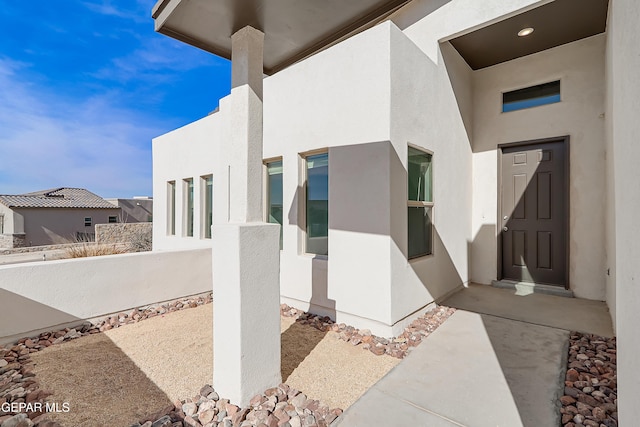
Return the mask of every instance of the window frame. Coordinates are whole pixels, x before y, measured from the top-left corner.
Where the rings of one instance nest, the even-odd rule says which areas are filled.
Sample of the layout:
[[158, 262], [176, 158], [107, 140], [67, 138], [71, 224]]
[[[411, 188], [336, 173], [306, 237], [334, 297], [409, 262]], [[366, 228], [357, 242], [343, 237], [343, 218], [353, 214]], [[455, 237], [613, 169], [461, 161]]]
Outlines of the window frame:
[[[301, 171], [300, 176], [301, 197], [299, 201], [299, 209], [298, 222], [302, 225], [301, 230], [301, 240], [300, 238], [301, 253], [304, 255], [316, 257], [323, 259], [328, 259], [328, 238], [329, 230], [327, 217], [327, 254], [317, 254], [313, 252], [308, 252], [308, 223], [307, 218], [308, 214], [307, 209], [308, 185], [308, 177], [307, 158], [315, 156], [325, 154], [327, 155], [327, 161], [329, 164], [329, 151], [328, 147], [318, 149], [305, 152], [299, 154]], [[327, 204], [330, 198], [329, 193], [329, 175], [327, 171]]]
[[[283, 157], [279, 156], [265, 159], [263, 159], [263, 220], [267, 223], [272, 223], [270, 220], [270, 184], [269, 165], [280, 161], [282, 170], [282, 177], [284, 178], [284, 168]], [[283, 216], [282, 220], [283, 224], [280, 224], [280, 250], [283, 251], [283, 245], [284, 213], [284, 194], [283, 196]], [[284, 193], [284, 179], [282, 183], [282, 190]]]
[[[206, 175], [200, 176], [200, 196], [201, 226], [200, 235], [202, 239], [211, 239], [211, 227], [213, 223], [213, 174], [208, 174]], [[210, 214], [210, 225], [209, 223], [207, 214]], [[208, 185], [209, 180], [211, 183], [210, 189]], [[210, 198], [206, 198], [208, 194]], [[210, 207], [209, 205], [208, 201], [210, 202]], [[210, 212], [206, 211], [210, 210]]]
[[195, 198], [194, 179], [192, 178], [183, 178], [183, 183], [183, 237], [194, 237], [195, 206]]
[[176, 236], [176, 181], [172, 180], [167, 182], [167, 229], [166, 231], [168, 236]]
[[[435, 197], [433, 189], [434, 189], [434, 152], [423, 147], [412, 144], [408, 144], [407, 149], [407, 178], [405, 182], [406, 186], [407, 204], [407, 260], [411, 261], [429, 257], [434, 255], [434, 244], [433, 244], [435, 232], [434, 223], [434, 213]], [[430, 192], [429, 190], [431, 201], [417, 201], [409, 199], [409, 149], [414, 149], [430, 156]], [[430, 231], [431, 237], [429, 243], [429, 249], [428, 253], [423, 253], [411, 256], [409, 253], [409, 235], [410, 231], [409, 226], [409, 208], [424, 208], [429, 209], [430, 225], [431, 229]]]
[[[540, 107], [560, 103], [563, 101], [563, 89], [562, 78], [558, 77], [537, 83], [502, 91], [500, 95], [500, 113], [505, 114], [518, 111], [528, 110], [532, 108]], [[544, 102], [533, 105], [529, 105], [515, 108], [509, 108], [505, 110], [505, 105], [513, 104], [513, 102], [505, 104], [505, 96], [517, 92], [521, 92], [542, 86], [556, 84], [558, 85], [558, 93], [553, 95], [559, 98], [548, 102]], [[530, 101], [537, 98], [527, 98], [518, 102], [523, 102]], [[551, 95], [546, 96], [548, 99]]]

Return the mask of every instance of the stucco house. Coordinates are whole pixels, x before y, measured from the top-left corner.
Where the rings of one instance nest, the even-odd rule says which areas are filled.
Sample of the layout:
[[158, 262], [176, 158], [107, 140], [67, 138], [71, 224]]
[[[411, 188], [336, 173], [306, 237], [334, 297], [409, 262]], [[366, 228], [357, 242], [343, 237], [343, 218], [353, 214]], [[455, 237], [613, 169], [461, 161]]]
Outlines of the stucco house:
[[93, 241], [95, 234], [94, 224], [116, 223], [120, 214], [120, 207], [114, 205], [85, 189], [63, 187], [17, 195], [0, 195], [0, 248], [8, 248], [69, 243], [75, 241]]
[[136, 196], [132, 198], [107, 198], [105, 200], [120, 208], [121, 212], [119, 220], [127, 223], [152, 222], [153, 202], [153, 198], [146, 196]]
[[[297, 8], [282, 2], [257, 2], [235, 10], [230, 1], [159, 0], [154, 9], [156, 30], [209, 52], [251, 64], [251, 42], [264, 57], [258, 84], [248, 78], [249, 95], [236, 83], [216, 113], [153, 140], [154, 251], [214, 246], [214, 289], [216, 278], [216, 224], [262, 221], [280, 224], [280, 301], [386, 336], [396, 335], [417, 313], [470, 283], [503, 286], [526, 285], [532, 290], [607, 302], [619, 338], [620, 368], [620, 386], [631, 400], [640, 387], [630, 356], [640, 350], [635, 307], [640, 301], [637, 287], [640, 228], [634, 214], [640, 205], [635, 160], [640, 154], [634, 130], [640, 108], [637, 75], [640, 64], [640, 6], [631, 0], [501, 0], [497, 1], [433, 0], [334, 2]], [[233, 146], [239, 133], [262, 136], [262, 172], [255, 172], [253, 154], [241, 158]], [[264, 39], [231, 46], [243, 24], [264, 32]], [[237, 220], [238, 188], [247, 212], [257, 203], [263, 218]], [[295, 34], [285, 42], [282, 37], [285, 31]], [[233, 99], [243, 96], [246, 109]]]

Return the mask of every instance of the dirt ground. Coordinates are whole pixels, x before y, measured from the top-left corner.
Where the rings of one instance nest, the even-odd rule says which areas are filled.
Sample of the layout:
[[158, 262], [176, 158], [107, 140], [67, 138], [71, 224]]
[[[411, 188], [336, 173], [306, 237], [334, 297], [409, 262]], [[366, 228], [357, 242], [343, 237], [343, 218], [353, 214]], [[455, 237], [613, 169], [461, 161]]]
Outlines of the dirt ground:
[[[35, 367], [34, 371], [42, 389], [54, 392], [49, 401], [69, 404], [69, 412], [49, 415], [64, 426], [127, 426], [161, 410], [175, 400], [195, 396], [204, 384], [211, 384], [213, 376], [212, 324], [213, 320], [212, 304], [208, 304], [195, 308], [166, 314], [102, 333], [84, 337], [31, 354]], [[282, 374], [283, 381], [314, 399], [320, 400], [331, 407], [347, 408], [400, 361], [389, 356], [378, 356], [340, 340], [335, 332], [321, 332], [310, 326], [301, 325], [290, 318], [281, 318]]]

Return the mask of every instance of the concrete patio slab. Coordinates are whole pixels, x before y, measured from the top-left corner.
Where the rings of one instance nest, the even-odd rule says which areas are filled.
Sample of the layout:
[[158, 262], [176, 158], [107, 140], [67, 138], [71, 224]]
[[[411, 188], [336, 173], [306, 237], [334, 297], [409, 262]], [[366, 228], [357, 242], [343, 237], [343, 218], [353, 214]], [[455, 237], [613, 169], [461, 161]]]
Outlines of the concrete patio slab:
[[498, 317], [567, 330], [594, 334], [607, 337], [614, 336], [610, 313], [605, 302], [574, 298], [570, 298], [541, 294], [521, 294], [513, 290], [496, 288], [486, 285], [471, 284], [466, 288], [456, 293], [442, 302], [444, 305], [478, 313], [487, 314]]
[[343, 414], [337, 424], [342, 427], [367, 425], [367, 417], [384, 416], [388, 407], [395, 415], [410, 407], [406, 416], [412, 425], [509, 426], [550, 426], [559, 425], [558, 395], [564, 373], [569, 335], [567, 331], [488, 316], [459, 310], [408, 357], [368, 391], [365, 395]]

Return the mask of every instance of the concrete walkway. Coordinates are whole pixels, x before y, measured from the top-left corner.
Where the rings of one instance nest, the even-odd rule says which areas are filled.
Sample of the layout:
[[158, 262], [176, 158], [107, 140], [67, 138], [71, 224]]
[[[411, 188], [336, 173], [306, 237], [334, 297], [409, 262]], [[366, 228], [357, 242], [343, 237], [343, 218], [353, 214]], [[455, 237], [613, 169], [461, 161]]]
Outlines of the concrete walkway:
[[369, 390], [341, 416], [336, 425], [343, 427], [353, 427], [377, 425], [402, 426], [477, 426], [481, 427], [550, 426], [560, 425], [558, 396], [562, 388], [566, 362], [569, 331], [581, 322], [566, 320], [581, 315], [586, 305], [594, 309], [586, 315], [597, 318], [587, 325], [595, 331], [582, 327], [583, 331], [608, 335], [612, 333], [607, 311], [602, 309], [603, 304], [547, 295], [537, 295], [519, 308], [524, 299], [512, 291], [481, 286], [469, 288], [451, 297], [454, 306], [464, 306], [466, 310], [459, 310], [404, 360]]

